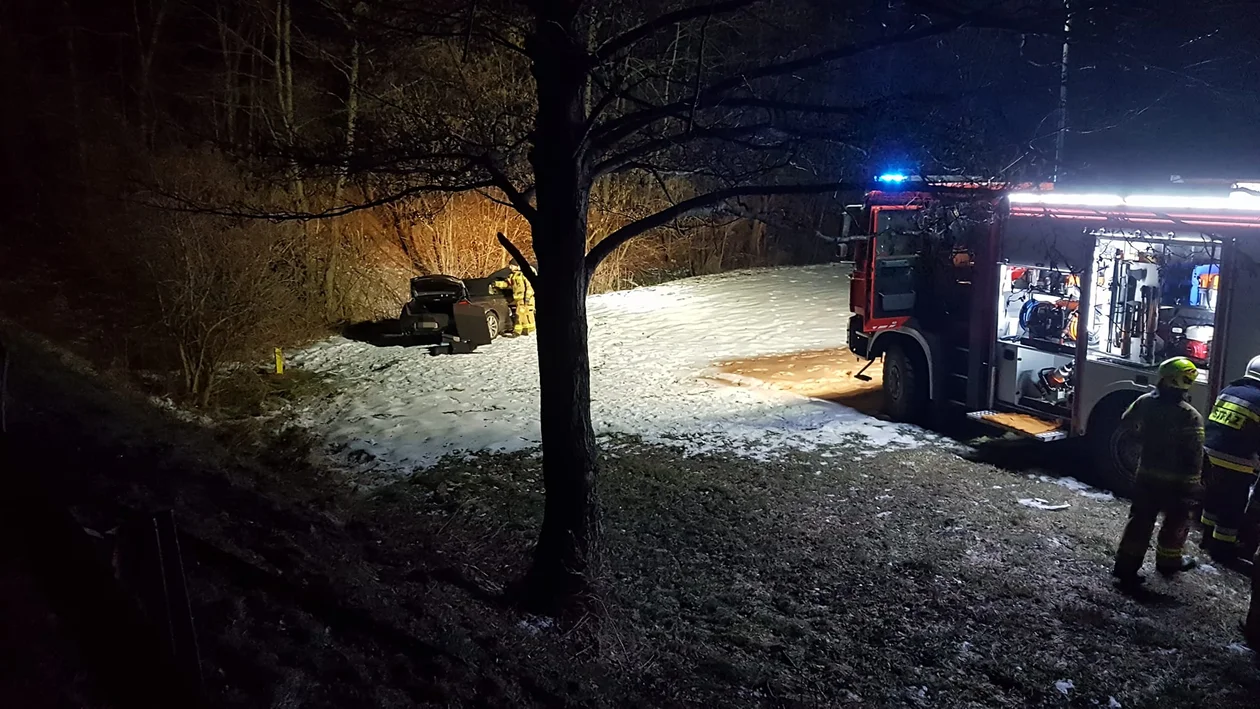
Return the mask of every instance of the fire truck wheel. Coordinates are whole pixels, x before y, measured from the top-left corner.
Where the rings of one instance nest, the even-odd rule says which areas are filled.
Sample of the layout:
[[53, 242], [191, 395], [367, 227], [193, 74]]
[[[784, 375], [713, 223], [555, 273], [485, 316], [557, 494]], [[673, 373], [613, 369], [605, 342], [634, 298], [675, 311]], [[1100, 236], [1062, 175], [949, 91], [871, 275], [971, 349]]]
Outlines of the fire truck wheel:
[[1088, 437], [1095, 470], [1102, 482], [1119, 494], [1126, 495], [1131, 492], [1136, 476], [1137, 462], [1140, 446], [1134, 432], [1121, 430], [1120, 419], [1131, 400], [1125, 398], [1107, 400], [1100, 403], [1090, 419]]
[[928, 408], [928, 397], [926, 365], [922, 357], [909, 351], [899, 343], [893, 343], [885, 352], [883, 368], [883, 387], [886, 413], [895, 421], [906, 422], [921, 420]]

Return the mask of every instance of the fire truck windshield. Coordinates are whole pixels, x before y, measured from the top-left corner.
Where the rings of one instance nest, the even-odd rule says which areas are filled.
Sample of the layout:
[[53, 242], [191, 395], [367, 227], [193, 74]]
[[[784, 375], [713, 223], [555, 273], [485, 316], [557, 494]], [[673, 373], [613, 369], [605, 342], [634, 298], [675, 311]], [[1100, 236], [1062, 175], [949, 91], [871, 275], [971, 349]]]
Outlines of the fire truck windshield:
[[912, 231], [918, 229], [917, 218], [918, 210], [905, 208], [882, 208], [875, 212], [874, 226], [876, 234], [888, 231]]

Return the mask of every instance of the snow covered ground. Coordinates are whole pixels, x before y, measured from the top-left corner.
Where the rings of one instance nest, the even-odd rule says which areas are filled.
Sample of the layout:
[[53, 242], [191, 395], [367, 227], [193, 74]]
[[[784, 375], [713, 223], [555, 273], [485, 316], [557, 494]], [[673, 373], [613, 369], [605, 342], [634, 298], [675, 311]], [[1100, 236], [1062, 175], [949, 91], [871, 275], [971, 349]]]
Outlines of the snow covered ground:
[[[597, 434], [634, 434], [653, 442], [683, 446], [690, 454], [714, 449], [764, 458], [789, 448], [808, 449], [820, 444], [860, 442], [871, 449], [912, 446], [932, 438], [920, 429], [884, 422], [839, 405], [767, 388], [731, 387], [707, 377], [716, 361], [844, 346], [848, 314], [848, 271], [844, 266], [828, 265], [733, 272], [591, 297], [589, 305], [594, 424]], [[381, 347], [337, 337], [317, 344], [291, 357], [299, 366], [340, 376], [347, 384], [339, 395], [300, 410], [300, 421], [325, 437], [346, 462], [365, 470], [404, 473], [431, 465], [446, 454], [526, 450], [539, 444], [537, 352], [533, 337], [500, 340], [471, 354], [431, 357], [423, 347]]]

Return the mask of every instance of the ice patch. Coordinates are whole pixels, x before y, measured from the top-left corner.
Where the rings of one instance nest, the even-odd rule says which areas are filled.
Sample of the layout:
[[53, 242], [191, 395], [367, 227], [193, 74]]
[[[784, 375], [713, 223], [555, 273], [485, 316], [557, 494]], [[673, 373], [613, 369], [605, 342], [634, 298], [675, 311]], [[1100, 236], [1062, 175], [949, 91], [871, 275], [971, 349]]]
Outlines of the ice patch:
[[1067, 696], [1074, 688], [1074, 683], [1070, 680], [1060, 680], [1055, 682], [1054, 686], [1062, 695]]
[[1067, 509], [1071, 506], [1067, 503], [1054, 504], [1041, 498], [1024, 498], [1018, 500], [1018, 504], [1030, 508], [1049, 511], [1057, 511]]
[[[720, 451], [768, 461], [788, 450], [809, 451], [830, 446], [860, 445], [859, 457], [883, 450], [911, 448], [943, 440], [916, 427], [882, 421], [837, 404], [759, 386], [729, 386], [709, 378], [714, 362], [846, 346], [847, 332], [843, 318], [817, 317], [783, 328], [784, 307], [814, 313], [847, 311], [848, 268], [836, 265], [745, 271], [683, 280], [655, 287], [593, 296], [588, 300], [593, 424], [598, 436], [633, 434], [653, 443], [677, 446], [690, 455]], [[538, 348], [535, 337], [498, 340], [472, 354], [431, 357], [425, 348], [382, 347], [335, 337], [292, 354], [292, 365], [338, 376], [346, 385], [337, 396], [308, 404], [296, 411], [297, 421], [320, 435], [351, 469], [403, 474], [433, 465], [444, 456], [492, 451], [517, 452], [539, 446]]]
[[1078, 480], [1072, 477], [1066, 477], [1058, 478], [1045, 475], [1041, 475], [1036, 478], [1041, 482], [1055, 484], [1066, 488], [1086, 498], [1102, 501], [1111, 501], [1115, 499], [1112, 493], [1100, 490]]

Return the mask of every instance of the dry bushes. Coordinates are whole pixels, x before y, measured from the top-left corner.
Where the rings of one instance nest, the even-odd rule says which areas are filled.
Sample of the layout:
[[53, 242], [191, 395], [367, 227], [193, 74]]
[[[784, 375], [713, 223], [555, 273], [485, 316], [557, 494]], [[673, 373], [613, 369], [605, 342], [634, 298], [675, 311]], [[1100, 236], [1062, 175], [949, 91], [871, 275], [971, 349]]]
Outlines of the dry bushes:
[[440, 198], [421, 199], [385, 207], [386, 221], [405, 265], [419, 273], [439, 273], [464, 278], [481, 277], [505, 266], [510, 258], [497, 240], [496, 234], [502, 232], [530, 256], [529, 229], [527, 222], [512, 208], [498, 204], [480, 194], [469, 193]]
[[[643, 235], [618, 249], [600, 265], [591, 284], [591, 292], [603, 292], [732, 269], [818, 261], [829, 258], [832, 247], [814, 235], [829, 210], [838, 214], [830, 199], [780, 200], [758, 198], [746, 200], [740, 209], [753, 213], [780, 213], [773, 221], [753, 219], [727, 212], [704, 215]], [[374, 214], [377, 230], [382, 233], [373, 263], [389, 263], [413, 273], [440, 273], [463, 277], [481, 277], [506, 265], [509, 258], [494, 236], [501, 231], [532, 258], [529, 224], [513, 209], [474, 192], [453, 196], [415, 200], [382, 208]], [[620, 227], [694, 194], [689, 185], [678, 180], [671, 184], [668, 197], [660, 187], [622, 180], [605, 180], [593, 191], [588, 222], [591, 246]]]
[[[28, 300], [48, 302], [46, 334], [65, 333], [82, 345], [80, 351], [101, 365], [145, 372], [146, 382], [168, 382], [166, 393], [180, 393], [199, 406], [211, 405], [233, 363], [259, 362], [274, 348], [302, 343], [342, 324], [395, 316], [406, 295], [407, 278], [418, 273], [441, 273], [478, 278], [505, 266], [509, 257], [495, 237], [501, 231], [532, 257], [529, 225], [514, 210], [477, 193], [425, 198], [310, 223], [225, 217], [196, 210], [238, 204], [294, 204], [293, 188], [254, 180], [247, 171], [213, 150], [156, 153], [139, 148], [93, 152], [78, 200], [63, 200], [74, 207], [56, 215], [61, 244], [49, 249], [42, 268], [56, 272]], [[716, 213], [650, 233], [623, 246], [601, 265], [590, 288], [596, 293], [732, 268], [774, 264], [799, 258], [786, 248], [797, 234], [746, 219]], [[650, 185], [608, 181], [592, 196], [590, 226], [592, 245], [616, 229], [666, 205], [669, 199]], [[309, 179], [302, 185], [308, 208], [319, 209], [331, 186]], [[153, 204], [172, 194], [180, 195], [179, 210], [155, 208]], [[686, 184], [673, 184], [670, 199], [689, 196]], [[127, 193], [134, 185], [153, 185], [154, 189]]]

